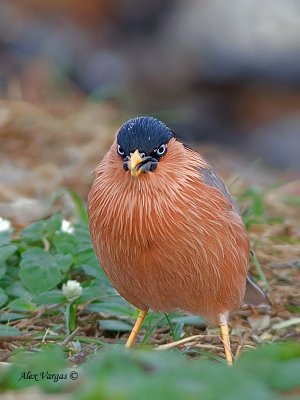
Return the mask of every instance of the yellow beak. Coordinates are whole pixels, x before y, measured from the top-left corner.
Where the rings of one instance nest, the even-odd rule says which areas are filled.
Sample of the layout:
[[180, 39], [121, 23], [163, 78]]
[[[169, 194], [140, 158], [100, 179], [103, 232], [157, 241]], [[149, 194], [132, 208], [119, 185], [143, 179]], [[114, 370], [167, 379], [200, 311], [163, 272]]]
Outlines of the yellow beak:
[[142, 162], [142, 158], [137, 148], [130, 158], [129, 161], [128, 167], [131, 173], [131, 176], [139, 176], [142, 172], [142, 170], [137, 168], [138, 164]]

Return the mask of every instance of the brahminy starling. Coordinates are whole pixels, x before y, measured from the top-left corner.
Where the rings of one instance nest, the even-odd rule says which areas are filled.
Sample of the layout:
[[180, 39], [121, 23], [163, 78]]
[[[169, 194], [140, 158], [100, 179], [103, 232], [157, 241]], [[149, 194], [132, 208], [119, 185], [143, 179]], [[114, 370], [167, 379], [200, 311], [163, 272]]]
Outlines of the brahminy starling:
[[265, 295], [248, 274], [250, 248], [248, 236], [237, 207], [222, 179], [201, 155], [181, 142], [164, 123], [152, 117], [144, 116], [129, 120], [120, 128], [110, 149], [95, 171], [96, 177], [88, 197], [88, 208], [91, 238], [96, 254], [103, 269], [119, 294], [141, 311], [125, 346], [131, 347], [148, 310], [167, 312], [180, 309], [186, 312], [203, 316], [209, 321], [220, 325], [225, 354], [228, 364], [232, 363], [228, 326], [228, 314], [245, 302], [254, 306], [267, 301]]

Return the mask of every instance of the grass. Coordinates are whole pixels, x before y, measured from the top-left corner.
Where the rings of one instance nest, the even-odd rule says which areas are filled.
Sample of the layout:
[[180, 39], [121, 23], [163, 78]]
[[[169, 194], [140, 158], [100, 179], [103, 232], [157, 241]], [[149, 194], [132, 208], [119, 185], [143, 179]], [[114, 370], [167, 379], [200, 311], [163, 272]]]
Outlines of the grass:
[[[60, 214], [55, 214], [46, 219], [37, 221], [17, 232], [8, 224], [0, 233], [0, 327], [1, 361], [12, 363], [8, 368], [0, 369], [0, 386], [2, 390], [21, 389], [35, 384], [47, 391], [68, 391], [77, 399], [87, 399], [184, 398], [227, 399], [254, 398], [263, 399], [296, 398], [300, 393], [300, 345], [292, 342], [299, 342], [299, 315], [300, 307], [298, 290], [299, 278], [300, 240], [297, 228], [300, 219], [299, 203], [293, 199], [277, 197], [269, 190], [265, 191], [251, 186], [241, 193], [238, 201], [247, 207], [243, 215], [254, 250], [251, 262], [251, 271], [258, 282], [268, 290], [273, 301], [273, 311], [244, 309], [233, 314], [231, 319], [233, 352], [241, 355], [233, 369], [228, 369], [224, 363], [223, 350], [217, 331], [206, 327], [203, 318], [175, 312], [170, 314], [148, 313], [138, 345], [139, 351], [125, 351], [122, 347], [136, 317], [136, 310], [117, 294], [99, 266], [90, 242], [85, 205], [76, 193], [70, 191], [74, 213], [67, 222]], [[41, 372], [45, 370], [54, 376], [67, 374], [67, 379], [44, 378], [36, 382], [18, 378], [24, 369]], [[78, 391], [68, 373], [81, 364]], [[69, 294], [63, 289], [69, 280], [79, 282], [79, 291]], [[63, 189], [54, 194], [50, 201], [54, 202], [67, 190]], [[288, 217], [287, 222], [282, 220], [282, 209]], [[159, 352], [148, 351], [154, 346]]]

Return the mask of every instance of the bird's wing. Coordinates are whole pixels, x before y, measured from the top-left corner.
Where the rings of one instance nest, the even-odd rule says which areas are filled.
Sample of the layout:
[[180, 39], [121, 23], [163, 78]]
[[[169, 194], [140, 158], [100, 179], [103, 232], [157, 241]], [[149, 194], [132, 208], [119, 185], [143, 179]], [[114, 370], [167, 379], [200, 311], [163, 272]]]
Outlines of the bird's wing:
[[239, 214], [240, 214], [239, 208], [238, 207], [235, 201], [231, 195], [230, 194], [223, 180], [220, 176], [211, 166], [206, 166], [208, 167], [202, 167], [200, 171], [204, 182], [205, 183], [210, 186], [219, 189], [227, 199], [231, 203], [234, 210]]
[[[205, 183], [210, 186], [219, 189], [227, 199], [232, 205], [234, 211], [240, 215], [240, 211], [235, 201], [229, 192], [223, 180], [210, 165], [206, 167], [201, 167], [201, 175], [204, 182]], [[266, 304], [270, 305], [270, 301], [264, 292], [254, 281], [249, 273], [246, 279], [246, 289], [245, 293], [244, 302], [245, 303], [252, 306], [257, 306], [262, 304]]]
[[244, 303], [255, 307], [263, 304], [264, 305], [271, 305], [271, 303], [269, 299], [262, 289], [260, 287], [253, 279], [249, 273], [246, 279], [246, 289], [244, 299]]

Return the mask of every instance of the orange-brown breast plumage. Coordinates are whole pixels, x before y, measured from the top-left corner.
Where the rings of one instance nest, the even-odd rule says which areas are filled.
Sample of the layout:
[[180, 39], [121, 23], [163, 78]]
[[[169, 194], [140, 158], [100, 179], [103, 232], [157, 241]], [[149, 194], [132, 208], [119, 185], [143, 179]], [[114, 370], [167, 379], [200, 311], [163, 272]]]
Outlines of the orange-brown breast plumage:
[[249, 255], [249, 242], [241, 219], [230, 200], [217, 188], [207, 184], [201, 172], [210, 168], [198, 153], [189, 150], [180, 142], [172, 138], [168, 144], [168, 150], [165, 156], [161, 158], [155, 171], [133, 177], [124, 168], [116, 151], [116, 141], [96, 170], [96, 178], [88, 198], [88, 206], [91, 236], [95, 250], [102, 266], [115, 288], [124, 298], [137, 307], [144, 310], [150, 309], [164, 311], [169, 311], [180, 308], [188, 312], [199, 314], [217, 322], [220, 314], [229, 312], [240, 305], [244, 297]]

